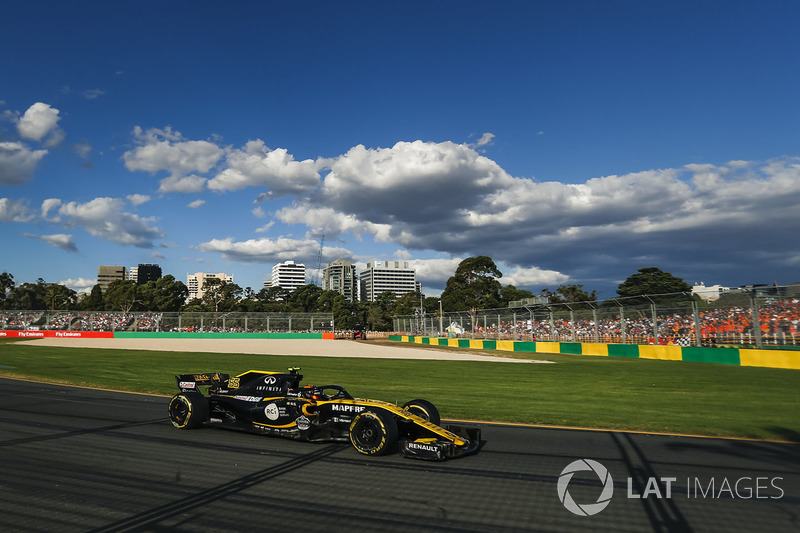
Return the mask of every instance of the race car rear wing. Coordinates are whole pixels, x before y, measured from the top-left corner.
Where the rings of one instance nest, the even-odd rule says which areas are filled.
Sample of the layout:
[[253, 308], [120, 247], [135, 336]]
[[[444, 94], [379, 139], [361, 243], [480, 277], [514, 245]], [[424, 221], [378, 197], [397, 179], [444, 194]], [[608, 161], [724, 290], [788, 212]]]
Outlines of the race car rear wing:
[[199, 386], [211, 386], [215, 388], [224, 388], [227, 384], [230, 378], [229, 374], [215, 372], [213, 373], [189, 374], [183, 374], [175, 376], [178, 387], [182, 392], [197, 391]]

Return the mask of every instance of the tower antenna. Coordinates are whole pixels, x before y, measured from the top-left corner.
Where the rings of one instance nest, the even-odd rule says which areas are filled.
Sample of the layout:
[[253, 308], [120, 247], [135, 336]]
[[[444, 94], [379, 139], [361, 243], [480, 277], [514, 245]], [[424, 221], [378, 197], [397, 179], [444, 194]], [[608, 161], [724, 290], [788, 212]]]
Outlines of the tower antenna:
[[322, 260], [323, 249], [324, 245], [325, 236], [323, 233], [320, 240], [320, 247], [318, 252], [317, 265], [317, 269], [315, 279], [315, 284], [321, 286], [320, 279], [320, 275]]

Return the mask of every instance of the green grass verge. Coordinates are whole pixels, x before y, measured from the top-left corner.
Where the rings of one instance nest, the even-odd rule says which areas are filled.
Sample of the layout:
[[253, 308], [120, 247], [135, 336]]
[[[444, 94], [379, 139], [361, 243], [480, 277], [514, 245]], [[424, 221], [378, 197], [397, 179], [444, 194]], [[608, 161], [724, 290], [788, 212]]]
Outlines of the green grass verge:
[[174, 374], [215, 371], [235, 374], [249, 370], [283, 370], [290, 366], [302, 366], [305, 384], [343, 384], [353, 395], [401, 403], [414, 398], [425, 398], [435, 403], [446, 418], [722, 436], [800, 441], [800, 373], [794, 370], [739, 367], [711, 364], [603, 357], [528, 354], [530, 358], [553, 361], [557, 364], [523, 364], [480, 362], [438, 361], [169, 352], [38, 347], [22, 342], [0, 341], [0, 375], [22, 377], [102, 388], [171, 395], [177, 392]]

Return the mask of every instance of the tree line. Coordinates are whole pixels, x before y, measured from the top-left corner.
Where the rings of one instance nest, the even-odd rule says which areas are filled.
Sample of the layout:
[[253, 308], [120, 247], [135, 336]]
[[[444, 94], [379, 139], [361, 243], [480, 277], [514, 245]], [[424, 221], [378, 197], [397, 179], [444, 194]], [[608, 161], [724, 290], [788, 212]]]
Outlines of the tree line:
[[[391, 291], [380, 294], [374, 302], [348, 301], [338, 292], [325, 290], [313, 284], [304, 285], [291, 292], [281, 287], [262, 288], [259, 292], [214, 278], [206, 280], [202, 298], [188, 300], [187, 285], [170, 275], [142, 284], [129, 280], [113, 281], [105, 291], [96, 284], [88, 294], [80, 294], [64, 285], [49, 283], [40, 278], [35, 282], [16, 285], [13, 275], [7, 272], [0, 273], [0, 310], [54, 310], [136, 312], [319, 312], [332, 313], [338, 328], [349, 329], [360, 326], [374, 331], [384, 331], [392, 329], [392, 317], [396, 315], [412, 315], [422, 307], [429, 313], [464, 311], [474, 313], [478, 310], [506, 307], [512, 302], [537, 297], [547, 298], [550, 303], [597, 302], [596, 291], [587, 292], [580, 284], [564, 284], [554, 290], [544, 289], [537, 295], [527, 290], [501, 284], [502, 274], [492, 259], [486, 256], [475, 256], [461, 261], [439, 297], [429, 297], [417, 292], [406, 294], [398, 298]], [[681, 279], [654, 267], [640, 269], [618, 286], [617, 293], [621, 296], [691, 292], [691, 287]]]

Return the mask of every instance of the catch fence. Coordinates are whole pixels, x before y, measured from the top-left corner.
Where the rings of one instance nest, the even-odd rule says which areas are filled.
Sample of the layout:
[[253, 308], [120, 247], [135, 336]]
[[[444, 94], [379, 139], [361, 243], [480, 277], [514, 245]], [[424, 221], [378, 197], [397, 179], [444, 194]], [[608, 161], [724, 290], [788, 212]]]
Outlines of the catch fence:
[[393, 316], [394, 332], [405, 335], [442, 336], [481, 339], [598, 343], [647, 344], [694, 346], [737, 345], [760, 348], [773, 346], [800, 347], [800, 284], [782, 287], [768, 286], [730, 290], [711, 302], [688, 293], [663, 294], [613, 298], [601, 301], [554, 304], [533, 301], [506, 308], [440, 313], [417, 309], [415, 315]]

